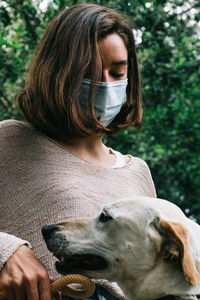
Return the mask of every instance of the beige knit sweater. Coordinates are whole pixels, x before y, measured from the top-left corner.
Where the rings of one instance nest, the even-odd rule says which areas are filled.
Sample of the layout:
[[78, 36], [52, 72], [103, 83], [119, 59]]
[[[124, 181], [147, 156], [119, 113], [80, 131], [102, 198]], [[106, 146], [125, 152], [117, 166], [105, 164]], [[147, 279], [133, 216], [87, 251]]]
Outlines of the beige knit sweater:
[[[55, 260], [51, 253], [48, 252], [46, 245], [42, 238], [41, 229], [45, 224], [49, 224], [87, 217], [95, 215], [104, 204], [125, 197], [140, 195], [155, 197], [155, 189], [148, 166], [143, 160], [135, 157], [131, 157], [131, 161], [123, 167], [117, 168], [108, 168], [97, 166], [82, 159], [73, 154], [46, 136], [37, 131], [29, 124], [23, 122], [12, 120], [7, 120], [0, 123], [0, 270], [11, 255], [20, 245], [28, 241], [37, 257], [41, 260], [48, 270], [51, 276], [55, 278], [59, 276], [54, 267]], [[109, 289], [109, 291], [119, 297], [122, 297], [122, 293], [115, 285], [111, 285], [105, 281], [98, 281], [98, 283]]]

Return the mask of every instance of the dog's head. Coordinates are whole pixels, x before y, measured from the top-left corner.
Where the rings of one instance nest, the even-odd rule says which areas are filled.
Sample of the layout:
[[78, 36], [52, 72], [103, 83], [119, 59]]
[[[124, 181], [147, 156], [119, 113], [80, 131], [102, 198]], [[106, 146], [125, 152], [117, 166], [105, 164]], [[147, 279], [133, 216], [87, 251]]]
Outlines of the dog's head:
[[[98, 216], [89, 220], [82, 220], [47, 226], [43, 227], [42, 233], [48, 248], [59, 260], [56, 264], [57, 271], [62, 274], [72, 273], [81, 273], [90, 277], [107, 279], [111, 281], [116, 281], [123, 288], [128, 289], [129, 285], [136, 287], [137, 283], [145, 289], [145, 285], [150, 286], [152, 280], [159, 280], [159, 276], [162, 276], [162, 281], [166, 280], [169, 284], [168, 289], [175, 284], [174, 278], [168, 278], [175, 273], [177, 282], [184, 282], [192, 286], [196, 286], [199, 278], [199, 272], [189, 244], [189, 239], [187, 228], [183, 224], [183, 220], [187, 219], [180, 210], [179, 208], [165, 200], [141, 197], [141, 198], [124, 200], [105, 206]], [[174, 222], [164, 219], [162, 209], [169, 214], [169, 218], [175, 216]], [[162, 293], [158, 292], [158, 296], [163, 296]], [[155, 277], [157, 271], [157, 279]]]

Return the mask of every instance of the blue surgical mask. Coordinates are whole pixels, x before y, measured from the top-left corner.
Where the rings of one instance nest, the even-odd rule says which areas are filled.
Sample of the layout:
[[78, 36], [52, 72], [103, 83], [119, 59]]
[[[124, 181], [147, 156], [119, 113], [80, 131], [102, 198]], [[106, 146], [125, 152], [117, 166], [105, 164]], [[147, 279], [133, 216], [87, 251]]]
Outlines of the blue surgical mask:
[[[122, 106], [126, 100], [126, 91], [128, 80], [126, 80], [104, 83], [106, 82], [99, 82], [91, 83], [94, 85], [95, 89], [94, 108], [96, 116], [101, 124], [104, 126], [108, 126], [112, 122], [116, 116], [120, 111]], [[91, 82], [89, 79], [84, 79], [81, 87], [80, 98], [79, 97], [82, 107], [85, 108], [88, 103], [88, 99]]]

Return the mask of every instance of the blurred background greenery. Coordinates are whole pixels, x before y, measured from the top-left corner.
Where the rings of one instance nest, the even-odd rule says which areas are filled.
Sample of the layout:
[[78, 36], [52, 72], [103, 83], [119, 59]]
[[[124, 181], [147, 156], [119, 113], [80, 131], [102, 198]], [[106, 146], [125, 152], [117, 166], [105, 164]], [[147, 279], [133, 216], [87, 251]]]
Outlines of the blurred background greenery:
[[22, 119], [21, 115], [14, 105], [14, 94], [23, 87], [26, 79], [26, 72], [29, 67], [35, 47], [50, 19], [61, 10], [68, 6], [79, 3], [94, 3], [114, 8], [127, 15], [134, 29], [142, 76], [142, 92], [144, 108], [143, 121], [143, 127], [138, 131], [132, 128], [111, 137], [105, 137], [106, 143], [114, 149], [140, 157], [146, 161], [150, 167], [157, 191], [158, 197], [165, 198], [179, 205], [187, 215], [200, 222], [200, 37], [200, 0], [105, 0], [87, 1], [47, 0], [43, 1], [31, 0], [10, 0], [8, 1], [0, 1], [0, 63], [1, 67], [0, 78], [0, 120], [13, 118]]

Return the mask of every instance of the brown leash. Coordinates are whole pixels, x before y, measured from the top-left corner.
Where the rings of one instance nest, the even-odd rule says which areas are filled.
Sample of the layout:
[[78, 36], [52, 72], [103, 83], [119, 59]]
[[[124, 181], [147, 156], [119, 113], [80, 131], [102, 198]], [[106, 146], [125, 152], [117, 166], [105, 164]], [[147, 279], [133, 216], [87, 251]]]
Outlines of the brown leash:
[[[95, 284], [88, 278], [82, 275], [78, 274], [68, 274], [68, 275], [61, 277], [55, 281], [51, 282], [51, 293], [53, 294], [58, 291], [60, 291], [65, 295], [70, 296], [74, 298], [84, 298], [92, 296], [95, 290]], [[0, 288], [0, 299], [6, 299], [6, 294], [4, 290]], [[67, 286], [71, 284], [81, 285], [81, 288], [74, 288], [70, 286]], [[84, 287], [82, 290], [82, 286]]]

